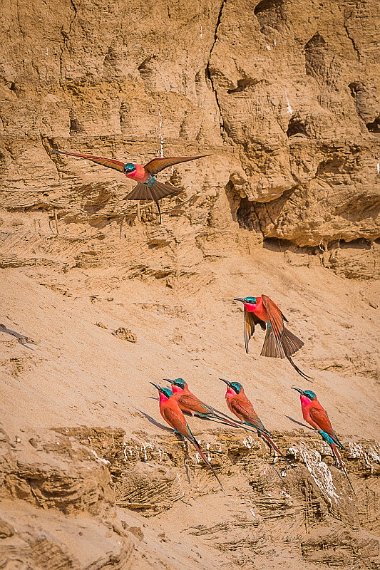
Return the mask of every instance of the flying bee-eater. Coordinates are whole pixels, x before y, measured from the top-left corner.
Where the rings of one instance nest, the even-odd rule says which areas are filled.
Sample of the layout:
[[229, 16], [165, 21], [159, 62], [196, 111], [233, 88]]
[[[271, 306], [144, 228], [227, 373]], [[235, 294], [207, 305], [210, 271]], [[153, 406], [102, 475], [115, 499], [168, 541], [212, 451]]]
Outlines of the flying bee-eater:
[[160, 386], [152, 382], [150, 382], [159, 392], [159, 403], [161, 416], [174, 430], [178, 434], [190, 442], [202, 458], [214, 475], [223, 490], [223, 486], [216, 472], [192, 432], [189, 425], [187, 424], [186, 419], [178, 404], [177, 400], [173, 397], [173, 393], [170, 388]]
[[51, 152], [79, 158], [83, 158], [104, 166], [110, 168], [120, 171], [128, 178], [137, 182], [137, 184], [134, 188], [125, 198], [127, 200], [152, 200], [156, 203], [161, 224], [161, 212], [159, 202], [164, 197], [179, 194], [182, 190], [173, 186], [169, 183], [163, 183], [158, 181], [155, 175], [161, 171], [171, 166], [184, 162], [195, 160], [210, 155], [198, 155], [190, 157], [159, 157], [155, 158], [144, 165], [136, 163], [130, 162], [125, 163], [119, 160], [80, 153], [53, 149]]
[[249, 296], [244, 298], [234, 298], [234, 300], [243, 303], [244, 309], [244, 333], [245, 349], [248, 354], [248, 343], [254, 333], [256, 323], [266, 332], [265, 338], [261, 353], [262, 356], [280, 358], [286, 358], [297, 372], [305, 379], [312, 380], [294, 362], [291, 357], [304, 345], [303, 341], [286, 328], [284, 323], [288, 321], [279, 308], [268, 296], [264, 295], [260, 297]]

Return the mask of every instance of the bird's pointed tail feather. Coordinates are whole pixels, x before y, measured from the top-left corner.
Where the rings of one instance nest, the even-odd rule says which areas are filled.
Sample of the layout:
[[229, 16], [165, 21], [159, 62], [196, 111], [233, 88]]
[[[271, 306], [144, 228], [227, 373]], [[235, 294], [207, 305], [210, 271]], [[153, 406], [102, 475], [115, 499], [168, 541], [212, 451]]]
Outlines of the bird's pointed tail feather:
[[185, 436], [195, 448], [203, 460], [212, 472], [214, 476], [217, 480], [222, 490], [223, 490], [223, 486], [214, 468], [206, 456], [195, 437], [194, 436], [189, 427], [189, 433]]
[[301, 370], [294, 362], [290, 356], [288, 356], [286, 357], [292, 366], [301, 377], [310, 382], [314, 381], [313, 380], [313, 379]]
[[155, 201], [159, 200], [167, 196], [174, 196], [182, 192], [182, 189], [178, 188], [174, 186], [169, 183], [163, 183], [156, 180], [151, 188], [151, 192], [152, 196]]
[[156, 202], [161, 199], [167, 196], [171, 195], [175, 195], [182, 191], [180, 189], [175, 187], [168, 183], [161, 183], [156, 180], [151, 186], [145, 183], [138, 183], [132, 190], [125, 198], [125, 200], [152, 200]]
[[285, 327], [280, 337], [276, 336], [272, 327], [268, 325], [264, 342], [260, 356], [280, 358], [287, 358], [290, 363], [297, 373], [310, 382], [312, 378], [302, 371], [294, 362], [291, 357], [296, 352], [304, 345], [303, 341], [286, 328]]
[[162, 183], [155, 180], [153, 184], [149, 185], [145, 183], [138, 183], [134, 188], [125, 198], [127, 200], [152, 200], [156, 203], [158, 211], [159, 219], [160, 224], [162, 220], [161, 211], [159, 203], [159, 200], [167, 196], [172, 196], [176, 195], [182, 191], [181, 189], [175, 187], [168, 183]]
[[261, 432], [262, 433], [259, 432], [260, 437], [264, 440], [267, 445], [276, 452], [279, 456], [284, 457], [282, 453], [271, 437], [269, 436], [265, 433]]
[[335, 463], [337, 468], [343, 472], [354, 494], [355, 494], [355, 490], [354, 489], [351, 481], [349, 477], [343, 461], [340, 452], [336, 444], [330, 444], [330, 447], [332, 451], [334, 457]]

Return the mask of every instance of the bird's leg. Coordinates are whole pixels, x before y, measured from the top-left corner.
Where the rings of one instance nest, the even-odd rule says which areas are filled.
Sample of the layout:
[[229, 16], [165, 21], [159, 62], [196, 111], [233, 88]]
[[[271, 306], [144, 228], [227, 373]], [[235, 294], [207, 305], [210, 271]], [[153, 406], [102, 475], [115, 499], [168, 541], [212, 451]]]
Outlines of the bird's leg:
[[159, 202], [158, 200], [155, 200], [155, 204], [156, 202], [159, 218], [159, 223], [161, 226], [162, 222], [162, 218], [161, 211], [160, 207]]

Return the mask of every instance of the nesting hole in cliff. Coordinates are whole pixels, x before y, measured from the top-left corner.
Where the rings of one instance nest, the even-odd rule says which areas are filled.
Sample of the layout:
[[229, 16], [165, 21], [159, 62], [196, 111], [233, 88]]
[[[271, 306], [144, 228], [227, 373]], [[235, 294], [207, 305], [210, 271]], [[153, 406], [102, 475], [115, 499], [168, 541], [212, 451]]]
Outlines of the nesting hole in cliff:
[[301, 254], [314, 255], [321, 252], [317, 246], [298, 246], [288, 240], [268, 237], [263, 239], [263, 247], [271, 251], [279, 252], [290, 251], [294, 253]]
[[242, 92], [251, 87], [254, 87], [259, 81], [255, 79], [251, 78], [242, 78], [244, 79], [239, 79], [237, 82], [237, 87], [232, 89], [228, 89], [226, 93], [231, 94]]
[[152, 76], [153, 72], [153, 68], [152, 65], [154, 65], [154, 60], [155, 62], [157, 56], [153, 55], [145, 58], [142, 62], [138, 67], [138, 70], [142, 79], [144, 80], [148, 79]]
[[351, 82], [348, 86], [350, 90], [352, 98], [356, 98], [357, 94], [364, 89], [364, 87], [363, 83], [359, 82]]
[[346, 167], [346, 160], [341, 157], [332, 157], [332, 158], [320, 162], [317, 169], [316, 174], [317, 178], [319, 176], [335, 174], [339, 174], [350, 171]]
[[261, 31], [264, 32], [266, 27], [273, 28], [277, 29], [283, 20], [283, 0], [263, 0], [258, 3], [254, 9], [254, 13], [259, 21]]
[[290, 137], [297, 135], [307, 136], [306, 124], [303, 120], [296, 116], [295, 116], [290, 119], [288, 126], [287, 132], [287, 136]]
[[74, 118], [70, 118], [70, 135], [78, 133], [84, 132], [84, 129], [78, 120], [79, 119]]
[[378, 133], [380, 133], [380, 116], [378, 116], [374, 121], [366, 124], [366, 126], [369, 132]]
[[238, 222], [240, 227], [245, 229], [258, 231], [259, 232], [261, 231], [258, 217], [255, 211], [255, 203], [247, 199], [249, 198], [242, 198], [239, 206], [236, 212], [236, 218]]
[[332, 241], [328, 243], [328, 250], [343, 249], [353, 249], [366, 250], [370, 250], [372, 246], [372, 241], [365, 238], [358, 238], [351, 241], [342, 240], [338, 240]]
[[314, 75], [323, 76], [325, 73], [325, 56], [327, 45], [325, 40], [322, 35], [317, 32], [305, 45], [304, 49], [305, 51], [305, 69], [307, 75], [316, 76]]

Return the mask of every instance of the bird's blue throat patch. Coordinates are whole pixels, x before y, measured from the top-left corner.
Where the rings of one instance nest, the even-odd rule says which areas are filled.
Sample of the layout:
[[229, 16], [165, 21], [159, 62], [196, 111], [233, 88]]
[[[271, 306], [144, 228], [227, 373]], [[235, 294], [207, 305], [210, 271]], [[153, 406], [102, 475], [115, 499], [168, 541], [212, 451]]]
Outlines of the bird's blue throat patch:
[[154, 185], [156, 181], [156, 178], [152, 176], [150, 176], [145, 183], [146, 183], [149, 188], [152, 188]]

